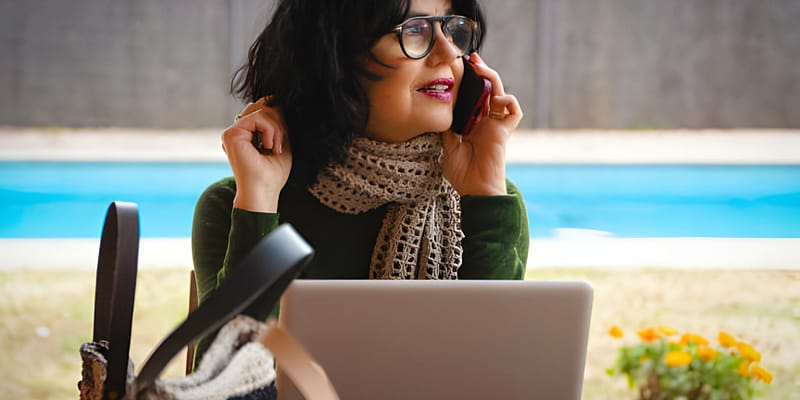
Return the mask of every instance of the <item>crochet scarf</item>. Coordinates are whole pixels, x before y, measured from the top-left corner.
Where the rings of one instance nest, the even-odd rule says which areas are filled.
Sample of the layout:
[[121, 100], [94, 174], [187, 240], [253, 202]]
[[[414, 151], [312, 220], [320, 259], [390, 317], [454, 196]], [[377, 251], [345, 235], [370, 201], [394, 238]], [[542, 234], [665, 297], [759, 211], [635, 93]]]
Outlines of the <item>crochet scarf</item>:
[[369, 279], [457, 279], [457, 273], [462, 261], [462, 238], [459, 196], [443, 175], [441, 160], [443, 148], [440, 134], [428, 133], [401, 143], [385, 143], [361, 137], [354, 139], [343, 161], [333, 163], [321, 172], [316, 183], [308, 190], [325, 206], [342, 213], [359, 214], [389, 203], [388, 209], [381, 226], [372, 255], [369, 275]]

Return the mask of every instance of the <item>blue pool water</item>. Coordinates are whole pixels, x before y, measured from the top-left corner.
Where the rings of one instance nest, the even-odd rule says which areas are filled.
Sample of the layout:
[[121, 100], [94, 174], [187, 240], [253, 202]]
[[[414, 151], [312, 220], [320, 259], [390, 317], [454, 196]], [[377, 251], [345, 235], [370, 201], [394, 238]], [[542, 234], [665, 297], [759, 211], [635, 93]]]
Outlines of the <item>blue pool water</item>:
[[[519, 187], [525, 196], [532, 237], [551, 237], [557, 228], [575, 228], [607, 231], [618, 237], [800, 237], [800, 165], [780, 166], [706, 165], [585, 165], [513, 164], [508, 166], [508, 175]], [[209, 183], [231, 174], [226, 163], [0, 162], [0, 238], [99, 238], [106, 206], [113, 200], [137, 202], [139, 206], [142, 237], [189, 237], [193, 210], [197, 197]]]

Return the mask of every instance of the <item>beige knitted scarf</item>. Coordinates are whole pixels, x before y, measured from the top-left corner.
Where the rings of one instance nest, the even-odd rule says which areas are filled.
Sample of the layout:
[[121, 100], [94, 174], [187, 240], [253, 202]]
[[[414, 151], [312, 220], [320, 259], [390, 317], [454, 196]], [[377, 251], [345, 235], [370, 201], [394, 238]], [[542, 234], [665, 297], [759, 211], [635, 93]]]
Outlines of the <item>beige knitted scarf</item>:
[[309, 187], [309, 191], [324, 205], [339, 212], [350, 214], [359, 214], [390, 203], [378, 234], [372, 256], [369, 277], [375, 279], [457, 279], [457, 273], [462, 261], [462, 238], [459, 196], [443, 175], [441, 160], [442, 154], [441, 134], [429, 133], [401, 143], [385, 143], [361, 137], [355, 139], [342, 162], [331, 164], [319, 174], [317, 183]]

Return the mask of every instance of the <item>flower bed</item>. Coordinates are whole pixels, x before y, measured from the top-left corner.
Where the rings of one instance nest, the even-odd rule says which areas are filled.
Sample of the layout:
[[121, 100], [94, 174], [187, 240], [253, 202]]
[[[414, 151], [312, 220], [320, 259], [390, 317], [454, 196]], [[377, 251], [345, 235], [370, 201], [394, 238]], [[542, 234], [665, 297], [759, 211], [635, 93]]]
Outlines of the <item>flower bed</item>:
[[[647, 328], [637, 331], [640, 342], [622, 346], [614, 367], [607, 369], [609, 375], [625, 375], [631, 388], [637, 389], [640, 400], [701, 399], [738, 400], [753, 399], [760, 383], [772, 383], [772, 374], [760, 366], [761, 354], [751, 344], [737, 339], [727, 332], [719, 332], [717, 346], [712, 346], [706, 338], [694, 333], [683, 333], [669, 327], [660, 326]], [[613, 337], [623, 340], [624, 332], [615, 325], [608, 332]]]

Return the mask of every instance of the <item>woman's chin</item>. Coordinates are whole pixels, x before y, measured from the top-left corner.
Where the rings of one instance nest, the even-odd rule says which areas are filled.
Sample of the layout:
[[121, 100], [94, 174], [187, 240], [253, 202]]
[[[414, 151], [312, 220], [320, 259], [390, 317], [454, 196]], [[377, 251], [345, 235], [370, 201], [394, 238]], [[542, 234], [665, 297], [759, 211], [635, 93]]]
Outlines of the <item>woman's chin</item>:
[[430, 123], [424, 124], [425, 126], [424, 132], [443, 132], [449, 129], [452, 123], [452, 115], [449, 113], [445, 114], [436, 116], [430, 119]]

